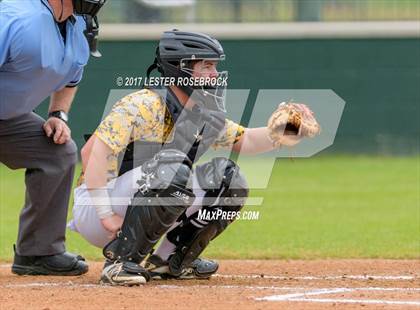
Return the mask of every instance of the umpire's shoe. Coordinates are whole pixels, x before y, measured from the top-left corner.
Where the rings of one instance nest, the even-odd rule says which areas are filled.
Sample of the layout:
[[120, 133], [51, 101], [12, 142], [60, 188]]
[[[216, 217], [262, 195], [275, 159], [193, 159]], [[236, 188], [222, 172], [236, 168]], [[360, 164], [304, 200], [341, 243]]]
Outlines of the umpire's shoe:
[[150, 280], [150, 275], [146, 269], [139, 265], [135, 263], [131, 262], [121, 262], [117, 261], [113, 262], [107, 261], [104, 266], [101, 276], [100, 284], [106, 284], [116, 286], [132, 286], [144, 284]]
[[44, 256], [22, 256], [17, 254], [15, 249], [14, 261], [12, 267], [12, 273], [19, 275], [43, 275], [66, 276], [76, 276], [84, 274], [88, 271], [88, 265], [85, 261], [85, 259], [79, 255], [72, 254], [67, 252], [60, 254]]
[[217, 271], [219, 266], [217, 262], [211, 260], [200, 258], [195, 259], [191, 264], [191, 265], [184, 269], [180, 275], [178, 276], [171, 275], [167, 261], [162, 260], [159, 256], [155, 255], [150, 255], [146, 262], [145, 266], [154, 280], [165, 279], [209, 279]]

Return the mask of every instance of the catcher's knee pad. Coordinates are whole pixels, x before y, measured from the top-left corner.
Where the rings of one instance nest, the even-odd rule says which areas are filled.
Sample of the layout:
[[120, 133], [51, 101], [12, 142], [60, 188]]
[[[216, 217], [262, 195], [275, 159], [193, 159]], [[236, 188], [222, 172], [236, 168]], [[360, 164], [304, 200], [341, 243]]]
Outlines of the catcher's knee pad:
[[169, 232], [167, 236], [168, 240], [176, 245], [175, 254], [171, 256], [169, 263], [169, 267], [172, 274], [176, 276], [181, 273], [184, 268], [190, 264], [198, 257], [211, 241], [227, 228], [227, 227], [236, 218], [235, 214], [241, 210], [248, 196], [249, 189], [246, 180], [235, 163], [225, 158], [216, 158], [209, 162], [204, 164], [196, 168], [196, 176], [202, 189], [206, 191], [203, 208], [190, 216], [182, 220], [181, 224]]
[[160, 152], [152, 159], [146, 162], [142, 167], [142, 179], [138, 181], [139, 187], [138, 191], [134, 196], [127, 210], [121, 230], [118, 234], [117, 238], [106, 245], [103, 250], [104, 257], [114, 261], [114, 260], [141, 262], [150, 251], [160, 238], [193, 201], [194, 195], [187, 187], [191, 173], [192, 163], [188, 159], [186, 155], [176, 150], [166, 150]]
[[203, 202], [203, 206], [209, 206], [215, 204], [222, 206], [243, 206], [248, 196], [249, 190], [247, 181], [237, 165], [232, 161], [226, 158], [221, 157], [217, 157], [208, 162], [196, 167], [195, 174], [201, 189], [203, 189], [206, 193]]

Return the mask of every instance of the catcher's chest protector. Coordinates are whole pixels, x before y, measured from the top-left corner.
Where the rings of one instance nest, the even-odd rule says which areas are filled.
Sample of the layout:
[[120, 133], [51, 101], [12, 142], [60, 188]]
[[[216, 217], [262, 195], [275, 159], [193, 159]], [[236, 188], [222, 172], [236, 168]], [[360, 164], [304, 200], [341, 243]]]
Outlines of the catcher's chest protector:
[[167, 141], [163, 144], [159, 143], [140, 141], [136, 141], [127, 146], [123, 159], [119, 173], [120, 175], [141, 165], [163, 149], [176, 149], [186, 154], [192, 162], [196, 162], [210, 147], [223, 131], [225, 124], [225, 112], [205, 110], [207, 111], [196, 111], [197, 106], [191, 111], [183, 108], [176, 97], [169, 88], [164, 89], [153, 89], [153, 91], [159, 94], [165, 101], [169, 115], [172, 119], [174, 124], [172, 131], [173, 140]]

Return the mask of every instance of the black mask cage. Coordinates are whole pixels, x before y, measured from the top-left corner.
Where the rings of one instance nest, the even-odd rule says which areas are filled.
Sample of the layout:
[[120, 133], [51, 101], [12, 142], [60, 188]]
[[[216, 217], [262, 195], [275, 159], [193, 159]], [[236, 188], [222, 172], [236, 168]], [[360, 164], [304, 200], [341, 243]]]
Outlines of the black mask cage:
[[106, 0], [73, 0], [73, 4], [75, 13], [81, 15], [89, 15], [93, 17], [96, 16], [99, 11], [104, 4], [105, 4]]
[[98, 49], [97, 50], [98, 41], [97, 39], [99, 31], [99, 24], [97, 14], [101, 8], [107, 0], [73, 0], [74, 11], [76, 15], [81, 15], [84, 17], [86, 24], [86, 29], [84, 32], [89, 45], [91, 55], [98, 58], [102, 56]]
[[210, 58], [206, 59], [196, 59], [190, 58], [186, 59], [182, 59], [179, 66], [179, 70], [181, 71], [183, 76], [187, 76], [187, 80], [189, 77], [198, 82], [196, 86], [188, 86], [192, 91], [191, 96], [196, 102], [198, 99], [198, 104], [202, 103], [203, 107], [206, 108], [226, 112], [225, 101], [226, 91], [227, 87], [228, 71], [219, 71], [210, 69], [210, 71], [206, 68], [212, 68], [215, 61], [217, 65], [226, 58], [224, 57], [214, 59]]

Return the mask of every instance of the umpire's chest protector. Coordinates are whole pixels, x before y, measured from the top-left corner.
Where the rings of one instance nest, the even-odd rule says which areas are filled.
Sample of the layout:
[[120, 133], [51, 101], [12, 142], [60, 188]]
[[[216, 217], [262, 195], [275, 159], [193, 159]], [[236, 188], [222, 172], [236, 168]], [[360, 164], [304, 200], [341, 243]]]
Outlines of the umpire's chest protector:
[[176, 97], [171, 90], [167, 89], [152, 89], [161, 96], [167, 107], [167, 113], [166, 117], [171, 117], [174, 125], [169, 140], [163, 143], [159, 143], [140, 141], [136, 141], [127, 146], [126, 150], [123, 156], [119, 175], [124, 173], [141, 165], [163, 149], [176, 149], [186, 154], [192, 162], [196, 162], [210, 147], [218, 137], [222, 134], [225, 124], [225, 113], [219, 111], [201, 110], [196, 106], [191, 110], [186, 109], [181, 105]]

